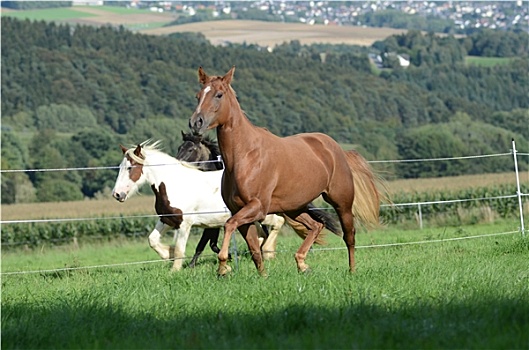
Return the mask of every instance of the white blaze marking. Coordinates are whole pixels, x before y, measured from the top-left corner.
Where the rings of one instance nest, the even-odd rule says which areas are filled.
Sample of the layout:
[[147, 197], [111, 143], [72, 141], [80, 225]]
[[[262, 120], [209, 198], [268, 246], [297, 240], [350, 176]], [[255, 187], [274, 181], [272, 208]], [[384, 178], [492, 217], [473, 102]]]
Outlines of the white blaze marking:
[[204, 90], [203, 94], [196, 111], [199, 113], [201, 112], [201, 106], [204, 101], [205, 98], [207, 93], [210, 91], [211, 91], [211, 86], [207, 86]]

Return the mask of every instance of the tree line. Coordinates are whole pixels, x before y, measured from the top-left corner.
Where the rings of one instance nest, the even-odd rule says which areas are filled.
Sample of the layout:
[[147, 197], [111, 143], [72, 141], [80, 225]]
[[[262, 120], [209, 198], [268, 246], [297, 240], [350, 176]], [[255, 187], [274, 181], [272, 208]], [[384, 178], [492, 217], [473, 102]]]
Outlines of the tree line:
[[[407, 38], [387, 38], [413, 52], [423, 50], [422, 60], [430, 63], [379, 71], [374, 69], [366, 54], [381, 49], [380, 44], [367, 48], [350, 46], [302, 45], [298, 42], [280, 45], [271, 53], [253, 45], [212, 46], [202, 35], [149, 36], [131, 32], [123, 28], [76, 26], [4, 17], [2, 21], [2, 169], [85, 167], [117, 165], [122, 159], [118, 144], [130, 145], [151, 138], [163, 140], [166, 152], [174, 154], [181, 141], [180, 130], [187, 131], [187, 121], [195, 106], [195, 95], [199, 88], [196, 72], [200, 65], [210, 74], [223, 74], [234, 64], [237, 68], [233, 84], [242, 107], [252, 122], [282, 136], [303, 132], [323, 132], [358, 150], [370, 160], [444, 157], [507, 151], [512, 137], [527, 145], [529, 133], [523, 121], [527, 120], [528, 104], [525, 87], [529, 85], [527, 57], [512, 58], [506, 63], [491, 67], [467, 65], [460, 59], [427, 59], [428, 54], [437, 57], [462, 55], [469, 50], [464, 42], [410, 31]], [[112, 187], [116, 170], [90, 170], [84, 171], [9, 173], [2, 175], [2, 202], [69, 200], [98, 196]], [[396, 177], [447, 176], [446, 165], [435, 168], [421, 164], [388, 166], [387, 170]], [[478, 161], [471, 165], [457, 164], [450, 166], [449, 175], [512, 170], [511, 159], [496, 162]]]

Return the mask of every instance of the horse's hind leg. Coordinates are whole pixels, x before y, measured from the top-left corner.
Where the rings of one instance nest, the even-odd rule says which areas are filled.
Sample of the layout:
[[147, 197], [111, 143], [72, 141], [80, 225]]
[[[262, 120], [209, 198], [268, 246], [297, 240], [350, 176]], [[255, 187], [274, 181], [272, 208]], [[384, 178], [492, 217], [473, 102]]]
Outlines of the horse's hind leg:
[[295, 255], [295, 259], [297, 264], [298, 271], [303, 273], [309, 271], [309, 266], [305, 263], [305, 259], [308, 252], [316, 240], [319, 234], [324, 228], [324, 224], [315, 220], [306, 212], [302, 212], [300, 213], [285, 213], [288, 217], [297, 222], [302, 224], [303, 226], [307, 228], [307, 235], [304, 240], [302, 244], [298, 250]]
[[355, 250], [355, 238], [354, 217], [351, 211], [345, 210], [342, 214], [338, 214], [342, 228], [344, 233], [343, 238], [348, 250], [349, 262], [349, 266], [350, 272], [355, 272], [355, 256], [354, 258]]
[[[275, 255], [277, 240], [279, 229], [276, 228], [272, 226], [269, 234], [268, 237], [264, 238], [262, 243], [261, 241], [260, 244], [263, 256], [263, 259], [267, 260], [275, 258]], [[264, 225], [263, 228], [265, 227]]]
[[328, 195], [324, 194], [323, 196], [324, 200], [331, 204], [337, 212], [339, 219], [343, 232], [343, 239], [345, 243], [348, 250], [349, 262], [349, 266], [350, 272], [355, 272], [355, 237], [354, 216], [352, 212], [352, 207], [353, 195], [349, 196], [345, 196], [343, 201], [341, 205], [338, 205], [336, 201], [331, 200]]
[[[285, 221], [285, 217], [278, 215], [268, 215], [263, 224], [263, 230], [266, 226], [264, 225], [269, 225], [270, 231], [263, 243], [261, 243], [261, 248], [263, 255], [263, 259], [267, 260], [275, 258], [276, 254], [277, 238], [280, 231]], [[267, 222], [270, 217], [272, 222], [270, 223]]]

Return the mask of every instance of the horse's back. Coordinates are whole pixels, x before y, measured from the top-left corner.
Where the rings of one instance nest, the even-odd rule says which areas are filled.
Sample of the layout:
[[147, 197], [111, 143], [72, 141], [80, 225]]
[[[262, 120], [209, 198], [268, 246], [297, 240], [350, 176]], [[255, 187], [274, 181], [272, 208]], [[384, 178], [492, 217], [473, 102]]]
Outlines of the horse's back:
[[[274, 135], [261, 139], [258, 152], [262, 158], [259, 162], [259, 172], [267, 174], [266, 180], [261, 184], [261, 188], [267, 188], [272, 191], [272, 198], [282, 198], [277, 202], [279, 207], [272, 206], [271, 210], [275, 212], [295, 206], [297, 194], [303, 194], [304, 198], [311, 200], [318, 197], [322, 192], [328, 192], [336, 183], [340, 182], [348, 188], [353, 188], [353, 178], [345, 154], [337, 142], [327, 135], [320, 133], [304, 133], [281, 138]], [[251, 168], [256, 167], [257, 163], [245, 164]]]
[[289, 159], [289, 164], [297, 164], [302, 163], [308, 167], [324, 168], [329, 171], [335, 171], [341, 168], [345, 171], [348, 171], [347, 160], [343, 151], [339, 144], [331, 137], [322, 133], [304, 133], [280, 138], [284, 150], [282, 155]]
[[327, 152], [338, 153], [342, 150], [338, 143], [334, 139], [327, 135], [322, 133], [302, 133], [283, 138], [282, 140], [287, 144], [304, 144], [317, 154]]
[[192, 211], [215, 211], [224, 210], [225, 206], [220, 194], [222, 170], [216, 171], [202, 171], [195, 168], [190, 168], [183, 172], [179, 172], [180, 176], [175, 176], [171, 177], [172, 181], [167, 183], [167, 196], [172, 206], [178, 205], [179, 208]]

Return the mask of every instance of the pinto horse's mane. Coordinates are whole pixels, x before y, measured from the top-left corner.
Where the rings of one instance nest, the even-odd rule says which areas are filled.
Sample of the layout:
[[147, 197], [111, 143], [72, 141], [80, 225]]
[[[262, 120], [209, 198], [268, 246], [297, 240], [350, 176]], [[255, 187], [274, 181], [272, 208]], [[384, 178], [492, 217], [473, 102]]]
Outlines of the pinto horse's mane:
[[198, 167], [194, 165], [184, 161], [179, 160], [162, 151], [161, 148], [161, 140], [152, 141], [154, 140], [150, 139], [144, 141], [138, 145], [141, 149], [141, 152], [139, 156], [135, 154], [135, 147], [132, 147], [127, 150], [124, 155], [128, 157], [138, 164], [144, 165], [146, 157], [146, 152], [156, 153], [163, 156], [170, 158], [176, 163], [192, 169], [198, 169]]
[[137, 163], [142, 165], [145, 163], [146, 151], [156, 151], [162, 153], [160, 145], [162, 140], [153, 141], [152, 139], [147, 139], [149, 140], [144, 141], [138, 145], [141, 149], [140, 155], [137, 155], [134, 153], [136, 149], [135, 146], [128, 148], [124, 155], [132, 160]]

